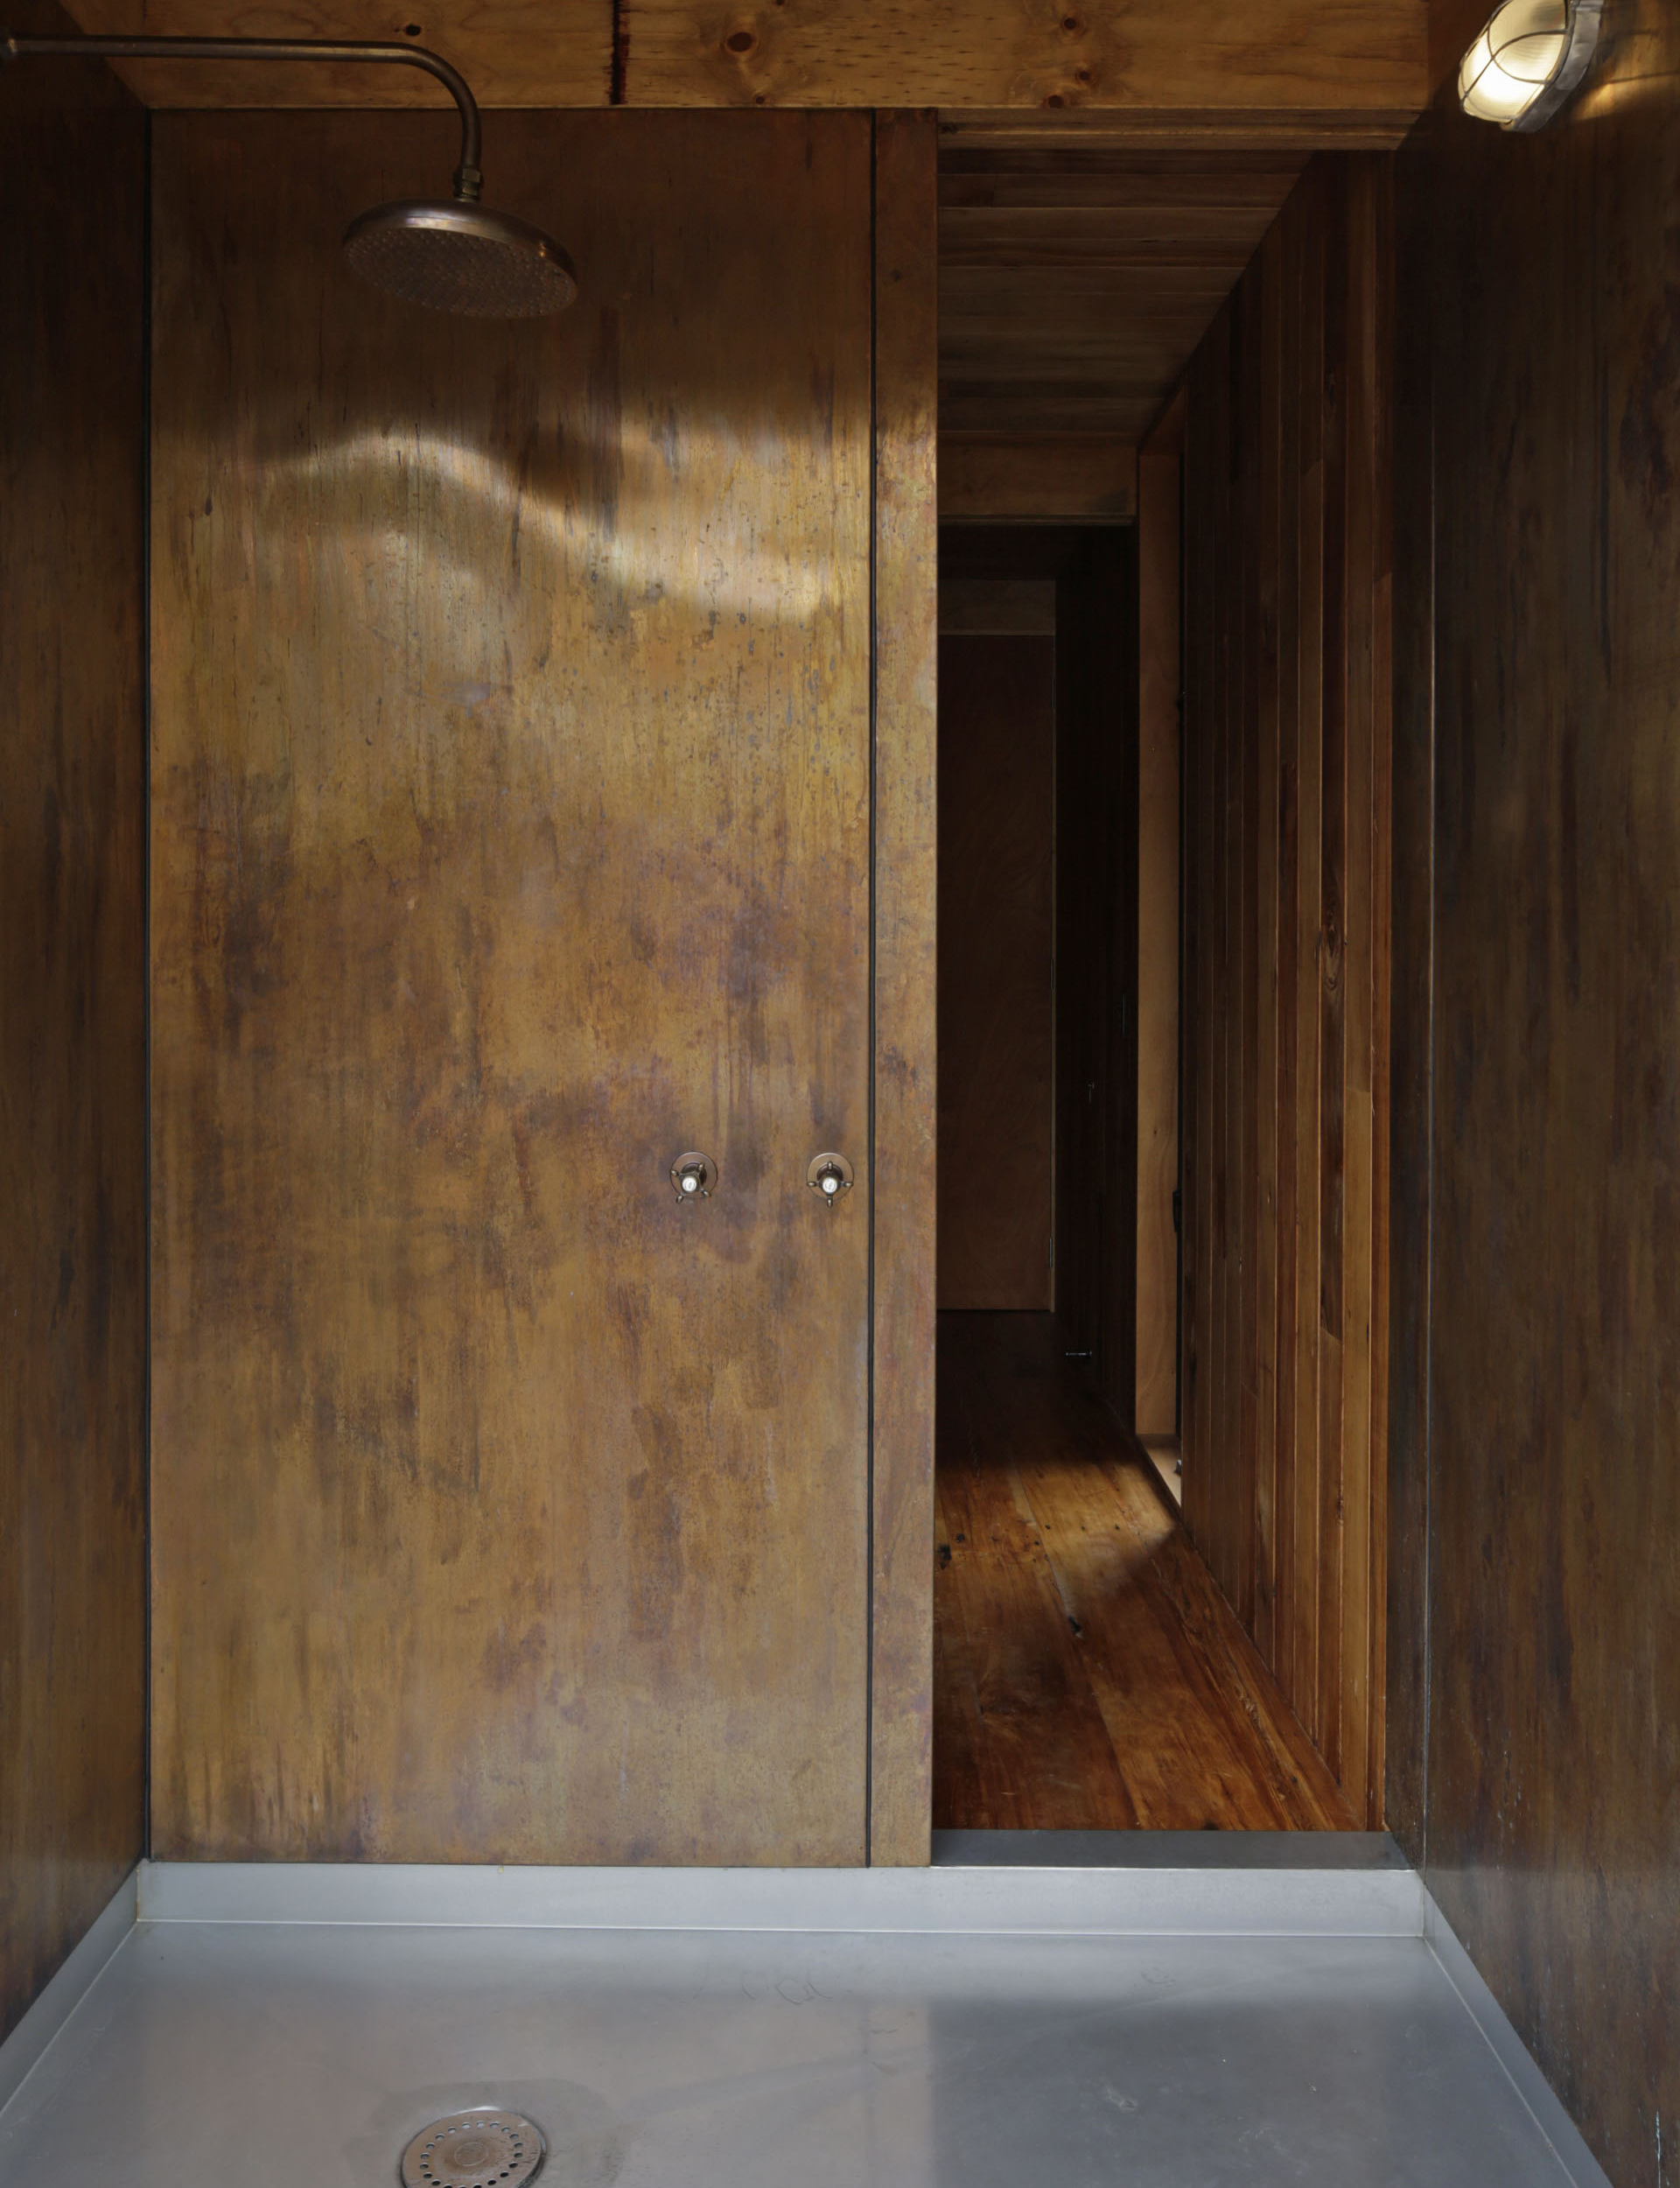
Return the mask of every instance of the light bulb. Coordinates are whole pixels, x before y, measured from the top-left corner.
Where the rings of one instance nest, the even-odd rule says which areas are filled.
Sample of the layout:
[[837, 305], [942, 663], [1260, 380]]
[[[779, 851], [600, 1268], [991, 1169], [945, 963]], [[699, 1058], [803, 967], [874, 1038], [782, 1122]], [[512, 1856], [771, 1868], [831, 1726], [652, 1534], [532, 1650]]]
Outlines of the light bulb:
[[1465, 55], [1457, 82], [1460, 102], [1466, 114], [1509, 128], [1519, 127], [1550, 93], [1546, 113], [1536, 116], [1535, 125], [1560, 103], [1564, 88], [1559, 81], [1569, 62], [1571, 86], [1583, 73], [1596, 29], [1597, 8], [1583, 11], [1577, 0], [1576, 20], [1566, 0], [1507, 0], [1495, 11]]

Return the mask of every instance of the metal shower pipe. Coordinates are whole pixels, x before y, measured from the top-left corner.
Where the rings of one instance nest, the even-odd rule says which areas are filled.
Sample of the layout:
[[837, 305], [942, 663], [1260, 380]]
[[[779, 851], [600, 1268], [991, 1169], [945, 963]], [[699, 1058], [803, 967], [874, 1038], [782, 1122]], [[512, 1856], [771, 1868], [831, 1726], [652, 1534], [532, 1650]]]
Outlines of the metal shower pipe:
[[481, 193], [481, 124], [479, 106], [465, 79], [452, 65], [429, 49], [395, 43], [166, 36], [7, 37], [0, 39], [0, 61], [41, 56], [145, 60], [160, 59], [340, 62], [403, 65], [419, 68], [443, 84], [456, 101], [462, 124], [461, 156], [452, 183], [457, 200], [477, 202]]

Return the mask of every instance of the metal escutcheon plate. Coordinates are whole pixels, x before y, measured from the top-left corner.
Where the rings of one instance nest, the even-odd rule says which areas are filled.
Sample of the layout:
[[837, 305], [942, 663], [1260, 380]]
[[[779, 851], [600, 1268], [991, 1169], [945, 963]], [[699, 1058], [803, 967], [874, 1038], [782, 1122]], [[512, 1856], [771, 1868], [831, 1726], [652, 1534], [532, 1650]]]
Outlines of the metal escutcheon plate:
[[670, 1166], [669, 1176], [679, 1202], [706, 1199], [716, 1187], [718, 1178], [718, 1165], [708, 1156], [696, 1149], [680, 1154]]
[[830, 1205], [851, 1189], [855, 1181], [853, 1167], [844, 1154], [830, 1151], [818, 1154], [812, 1158], [806, 1173], [808, 1185]]

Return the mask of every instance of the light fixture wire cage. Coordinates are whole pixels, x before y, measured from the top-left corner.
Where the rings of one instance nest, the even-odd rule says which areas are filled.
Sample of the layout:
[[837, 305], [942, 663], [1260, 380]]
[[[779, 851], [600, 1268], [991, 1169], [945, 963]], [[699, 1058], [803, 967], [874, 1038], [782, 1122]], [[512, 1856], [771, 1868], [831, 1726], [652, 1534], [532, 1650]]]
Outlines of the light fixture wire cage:
[[1544, 127], [1562, 109], [1586, 74], [1598, 42], [1604, 0], [1502, 0], [1466, 53], [1460, 72], [1458, 89], [1461, 107], [1473, 116], [1494, 122], [1509, 131], [1529, 133]]

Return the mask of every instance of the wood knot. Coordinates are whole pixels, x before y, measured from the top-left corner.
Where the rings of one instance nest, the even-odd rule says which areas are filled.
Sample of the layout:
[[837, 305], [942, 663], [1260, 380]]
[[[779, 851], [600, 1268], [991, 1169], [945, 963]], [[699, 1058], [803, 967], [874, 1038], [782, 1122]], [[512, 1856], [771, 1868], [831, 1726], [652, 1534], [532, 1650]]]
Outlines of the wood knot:
[[753, 50], [758, 41], [755, 32], [749, 27], [742, 27], [730, 33], [724, 41], [725, 50], [738, 56], [745, 56]]

